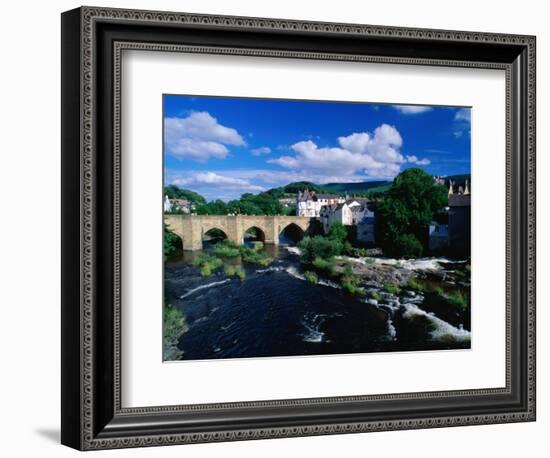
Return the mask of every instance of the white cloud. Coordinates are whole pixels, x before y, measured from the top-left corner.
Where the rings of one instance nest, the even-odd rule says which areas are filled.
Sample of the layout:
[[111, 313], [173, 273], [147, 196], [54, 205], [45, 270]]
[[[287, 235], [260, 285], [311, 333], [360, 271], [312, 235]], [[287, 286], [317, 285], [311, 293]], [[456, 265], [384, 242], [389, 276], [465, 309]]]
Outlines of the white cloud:
[[256, 156], [265, 155], [271, 153], [271, 148], [270, 148], [266, 146], [262, 146], [251, 150], [251, 153]]
[[180, 187], [190, 189], [201, 194], [209, 200], [221, 198], [227, 200], [238, 198], [242, 193], [249, 192], [257, 193], [265, 190], [265, 187], [252, 183], [249, 179], [243, 178], [239, 178], [223, 174], [223, 172], [216, 172], [208, 171], [204, 172], [192, 171], [185, 173], [171, 171], [167, 171], [167, 184], [173, 184]]
[[456, 111], [454, 119], [453, 134], [456, 139], [460, 139], [465, 135], [470, 135], [471, 113], [471, 108], [461, 108]]
[[192, 112], [189, 116], [182, 118], [175, 117], [165, 118], [164, 127], [164, 139], [167, 153], [179, 159], [192, 159], [199, 162], [204, 162], [210, 158], [223, 159], [230, 153], [226, 145], [245, 146], [245, 141], [235, 129], [221, 125], [218, 121], [207, 112]]
[[412, 105], [393, 105], [394, 108], [399, 111], [403, 114], [418, 114], [427, 112], [432, 110], [432, 107], [428, 106]]
[[416, 164], [417, 165], [428, 165], [432, 162], [430, 160], [426, 158], [419, 160], [417, 156], [413, 155], [407, 155], [406, 158], [407, 162]]
[[402, 139], [396, 128], [385, 123], [375, 129], [374, 133], [362, 132], [338, 138], [339, 147], [320, 147], [310, 140], [296, 143], [290, 147], [296, 154], [292, 156], [284, 156], [268, 161], [279, 165], [285, 168], [311, 174], [325, 174], [343, 177], [359, 174], [371, 178], [392, 178], [399, 173], [401, 164], [407, 161], [398, 151], [402, 144]]
[[416, 161], [415, 163], [418, 165], [428, 165], [432, 162], [429, 159], [425, 158], [424, 159]]
[[461, 108], [456, 112], [455, 117], [455, 121], [461, 121], [465, 122], [470, 123], [471, 119], [471, 112], [470, 108]]
[[216, 186], [220, 185], [226, 187], [260, 191], [264, 189], [263, 187], [251, 184], [248, 180], [244, 179], [221, 175], [214, 172], [209, 171], [207, 172], [196, 172], [185, 178], [176, 178], [172, 180], [172, 184], [180, 186], [203, 184], [207, 185]]

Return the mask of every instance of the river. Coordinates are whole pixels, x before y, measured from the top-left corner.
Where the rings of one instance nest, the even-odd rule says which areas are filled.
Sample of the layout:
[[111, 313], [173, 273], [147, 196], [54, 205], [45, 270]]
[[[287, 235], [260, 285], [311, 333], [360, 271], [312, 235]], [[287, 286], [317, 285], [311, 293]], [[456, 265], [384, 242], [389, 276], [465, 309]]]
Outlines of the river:
[[[268, 267], [244, 264], [246, 279], [227, 278], [222, 269], [206, 279], [201, 277], [197, 268], [190, 264], [197, 252], [184, 252], [172, 257], [165, 265], [165, 294], [167, 302], [180, 309], [185, 316], [189, 329], [179, 340], [178, 348], [183, 352], [182, 359], [187, 360], [251, 357], [340, 354], [395, 351], [440, 350], [470, 348], [470, 314], [433, 306], [422, 293], [404, 290], [399, 294], [391, 294], [376, 286], [366, 285], [368, 291], [375, 291], [383, 298], [378, 301], [346, 295], [336, 283], [326, 280], [314, 285], [304, 280], [298, 255], [291, 247], [266, 245], [266, 251], [275, 261]], [[418, 263], [418, 269], [425, 269], [425, 265]], [[417, 269], [408, 265], [400, 268]], [[230, 261], [240, 265], [240, 261]]]

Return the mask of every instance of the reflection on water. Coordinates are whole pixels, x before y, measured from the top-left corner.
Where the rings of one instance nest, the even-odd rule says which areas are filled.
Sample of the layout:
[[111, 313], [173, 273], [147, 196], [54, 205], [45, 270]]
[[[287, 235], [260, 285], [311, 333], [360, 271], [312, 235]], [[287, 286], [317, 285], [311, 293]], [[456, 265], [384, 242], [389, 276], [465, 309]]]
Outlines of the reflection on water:
[[[469, 313], [458, 313], [454, 310], [430, 310], [423, 294], [406, 291], [397, 296], [379, 290], [384, 300], [377, 301], [347, 296], [337, 283], [327, 280], [314, 285], [305, 281], [298, 256], [285, 246], [265, 245], [266, 252], [275, 261], [268, 267], [243, 264], [239, 258], [228, 259], [226, 263], [243, 267], [246, 272], [246, 279], [227, 278], [221, 269], [208, 278], [201, 277], [197, 268], [192, 266], [192, 260], [201, 252], [184, 252], [172, 257], [165, 266], [165, 293], [167, 301], [182, 310], [190, 329], [180, 338], [179, 347], [183, 352], [183, 359], [200, 359], [281, 356], [466, 348], [470, 348]], [[369, 291], [378, 290], [376, 286], [368, 286]]]

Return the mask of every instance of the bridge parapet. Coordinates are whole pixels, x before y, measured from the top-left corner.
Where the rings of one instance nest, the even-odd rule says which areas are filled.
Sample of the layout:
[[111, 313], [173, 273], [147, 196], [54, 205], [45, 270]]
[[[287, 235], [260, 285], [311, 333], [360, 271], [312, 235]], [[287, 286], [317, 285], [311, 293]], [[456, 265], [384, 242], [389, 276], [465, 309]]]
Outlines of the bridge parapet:
[[247, 230], [253, 227], [260, 229], [263, 233], [266, 244], [279, 244], [279, 234], [288, 226], [294, 224], [305, 233], [310, 227], [312, 218], [307, 217], [289, 216], [219, 215], [164, 215], [164, 221], [168, 228], [183, 240], [183, 249], [192, 251], [202, 249], [202, 241], [205, 233], [212, 229], [220, 229], [226, 234], [227, 238], [237, 244], [243, 244], [244, 235]]

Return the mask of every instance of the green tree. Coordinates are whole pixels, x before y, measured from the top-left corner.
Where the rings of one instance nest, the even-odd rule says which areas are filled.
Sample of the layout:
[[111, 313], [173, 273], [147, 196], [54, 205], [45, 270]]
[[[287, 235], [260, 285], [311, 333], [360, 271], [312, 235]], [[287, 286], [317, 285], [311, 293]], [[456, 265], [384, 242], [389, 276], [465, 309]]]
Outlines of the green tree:
[[331, 225], [328, 236], [330, 239], [334, 240], [343, 244], [347, 237], [347, 230], [346, 228], [341, 222], [337, 221]]
[[306, 237], [298, 244], [301, 251], [301, 258], [304, 263], [311, 264], [317, 258], [321, 258], [325, 260], [328, 260], [342, 253], [343, 244], [338, 240], [332, 239], [322, 236], [317, 236], [313, 237]]
[[165, 224], [164, 229], [164, 241], [163, 245], [164, 249], [164, 260], [166, 261], [170, 255], [174, 253], [178, 249], [179, 237], [175, 234], [167, 229]]
[[171, 199], [177, 198], [178, 199], [186, 199], [193, 203], [198, 204], [206, 204], [206, 199], [199, 194], [193, 191], [187, 189], [183, 189], [176, 186], [172, 184], [164, 187], [164, 194], [168, 196]]
[[224, 215], [228, 213], [228, 208], [227, 204], [223, 201], [219, 199], [209, 202], [205, 204], [201, 204], [196, 206], [196, 210], [195, 210], [198, 215]]
[[423, 254], [427, 240], [427, 229], [435, 213], [447, 204], [447, 191], [445, 187], [435, 183], [432, 176], [417, 168], [412, 168], [404, 171], [396, 177], [386, 196], [378, 203], [377, 212], [377, 239], [385, 254], [398, 257], [417, 257]]

